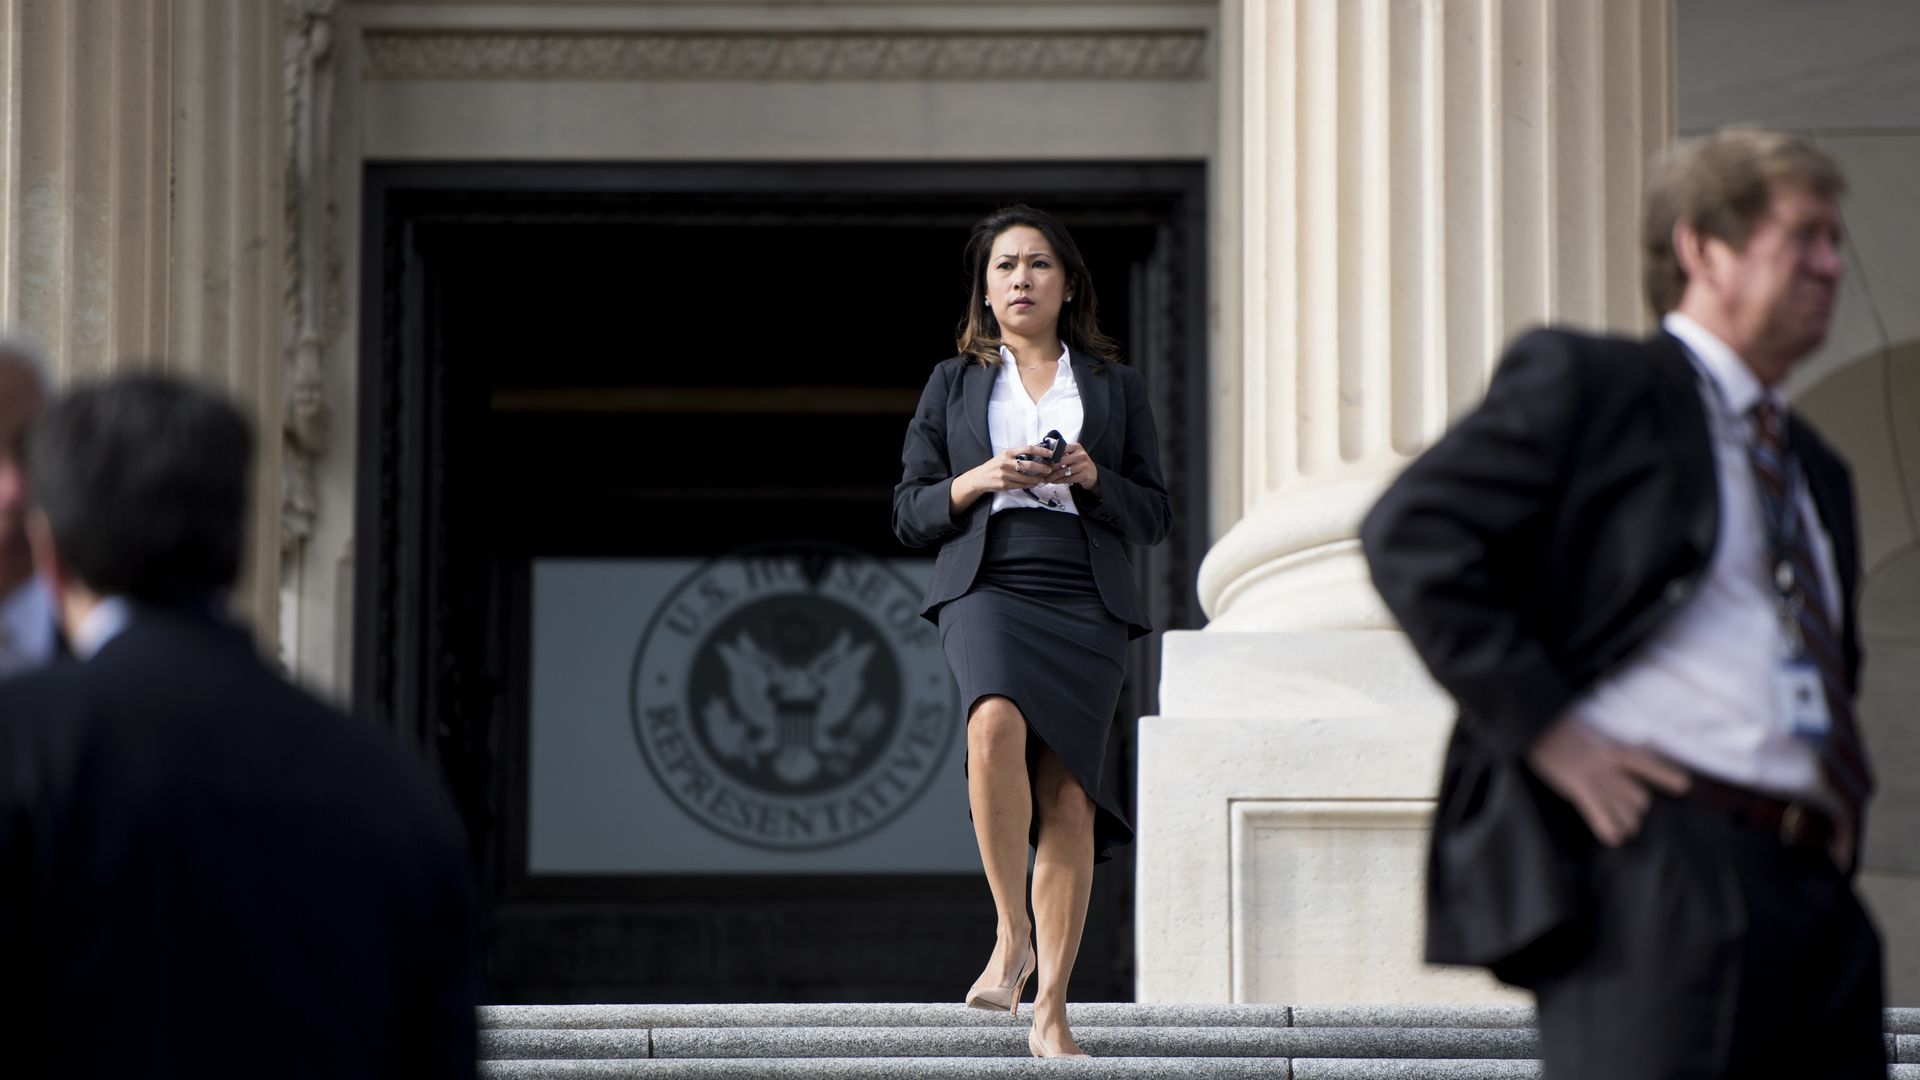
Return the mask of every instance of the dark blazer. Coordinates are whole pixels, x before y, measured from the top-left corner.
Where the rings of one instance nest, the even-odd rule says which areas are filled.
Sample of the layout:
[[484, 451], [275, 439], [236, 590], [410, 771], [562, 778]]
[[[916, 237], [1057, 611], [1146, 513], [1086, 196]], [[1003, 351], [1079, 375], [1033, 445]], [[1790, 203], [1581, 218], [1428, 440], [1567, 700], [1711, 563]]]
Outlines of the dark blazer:
[[[1579, 872], [1594, 839], [1570, 806], [1539, 782], [1521, 760], [1530, 742], [1595, 680], [1627, 659], [1691, 595], [1713, 552], [1719, 518], [1717, 481], [1707, 418], [1692, 365], [1679, 341], [1663, 333], [1643, 342], [1540, 329], [1510, 346], [1482, 403], [1404, 471], [1369, 514], [1361, 533], [1375, 584], [1431, 672], [1461, 706], [1444, 767], [1430, 850], [1428, 960], [1491, 966], [1500, 977], [1526, 986], [1564, 961], [1579, 938]], [[1852, 679], [1860, 666], [1855, 601], [1860, 567], [1851, 487], [1845, 465], [1797, 416], [1789, 430], [1822, 522], [1831, 537], [1844, 601], [1843, 648]]]
[[[1157, 545], [1171, 531], [1171, 506], [1158, 459], [1157, 436], [1142, 376], [1123, 364], [1096, 364], [1079, 350], [1068, 351], [1085, 414], [1079, 441], [1099, 469], [1101, 494], [1097, 497], [1077, 485], [1072, 493], [1088, 537], [1090, 561], [1099, 592], [1109, 612], [1129, 625], [1131, 637], [1148, 633], [1152, 627], [1137, 591], [1125, 544]], [[926, 385], [904, 440], [902, 479], [894, 490], [893, 525], [897, 537], [910, 548], [941, 544], [921, 615], [935, 621], [939, 606], [966, 593], [978, 572], [990, 514], [991, 496], [981, 496], [956, 520], [949, 510], [952, 479], [992, 457], [987, 405], [999, 366], [987, 367], [964, 355], [938, 363]]]
[[476, 911], [462, 827], [435, 779], [372, 726], [328, 709], [266, 668], [243, 631], [207, 616], [143, 611], [96, 655], [0, 685], [0, 1033], [10, 1075], [56, 1077], [471, 1077], [475, 1075]]

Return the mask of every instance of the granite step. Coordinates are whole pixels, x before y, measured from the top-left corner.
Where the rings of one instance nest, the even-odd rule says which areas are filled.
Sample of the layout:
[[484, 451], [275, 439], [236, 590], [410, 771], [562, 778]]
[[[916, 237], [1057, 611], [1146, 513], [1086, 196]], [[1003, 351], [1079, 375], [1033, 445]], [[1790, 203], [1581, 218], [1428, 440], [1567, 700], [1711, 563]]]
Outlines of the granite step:
[[[1271, 1077], [1280, 1080], [1502, 1080], [1540, 1075], [1532, 1010], [1520, 1006], [1194, 1005], [1084, 1003], [1069, 1006], [1069, 1017], [1090, 1060], [1038, 1062], [1026, 1056], [1027, 1014], [1017, 1018], [948, 1004], [813, 1004], [497, 1006], [480, 1010], [482, 1075], [500, 1080], [624, 1077], [661, 1080], [681, 1077], [816, 1080], [841, 1077], [904, 1078], [1059, 1076], [1062, 1070], [1089, 1077]], [[1884, 1016], [1890, 1078], [1920, 1080], [1920, 1009], [1891, 1009]]]
[[[1025, 1027], [1031, 1012], [1025, 1005], [1019, 1017], [972, 1009], [956, 1004], [814, 1004], [758, 1003], [748, 1004], [490, 1005], [478, 1010], [484, 1030], [541, 1029], [621, 1029], [798, 1027]], [[1069, 1021], [1077, 1027], [1331, 1028], [1531, 1028], [1535, 1022], [1532, 1008], [1510, 1005], [1325, 1005], [1075, 1003], [1068, 1006]], [[1883, 1030], [1890, 1034], [1920, 1035], [1920, 1008], [1898, 1008], [1885, 1011]]]
[[922, 1058], [861, 1058], [482, 1062], [479, 1074], [487, 1080], [978, 1080], [982, 1078], [1058, 1077], [1109, 1078], [1127, 1080], [1167, 1077], [1205, 1077], [1223, 1080], [1289, 1080], [1294, 1075], [1287, 1059], [1235, 1058], [1097, 1058], [1041, 1061], [1031, 1058]]
[[[1535, 1080], [1542, 1075], [1537, 1061], [1387, 1060], [1221, 1058], [1119, 1058], [1071, 1060], [948, 1058], [881, 1059], [844, 1058], [838, 1059], [622, 1060], [481, 1063], [480, 1075], [488, 1080], [963, 1080], [1077, 1077], [1128, 1080], [1161, 1077], [1201, 1077], [1225, 1080]], [[1888, 1080], [1920, 1080], [1920, 1064], [1889, 1065]]]
[[[483, 1032], [481, 1050], [486, 1060], [680, 1058], [684, 1059], [787, 1058], [1015, 1057], [1027, 1055], [1027, 1028], [894, 1027], [850, 1028], [802, 1027], [619, 1029], [528, 1029]], [[1537, 1038], [1530, 1028], [1490, 1028], [1475, 1029], [1110, 1027], [1081, 1026], [1074, 1029], [1083, 1048], [1096, 1057], [1298, 1058], [1303, 1057], [1533, 1059], [1538, 1053]]]
[[[869, 1027], [1026, 1027], [1031, 1009], [1025, 1004], [1019, 1017], [952, 1004], [768, 1004], [525, 1005], [484, 1007], [479, 1011], [482, 1029], [576, 1029]], [[1505, 1012], [1461, 1014], [1481, 1022], [1446, 1023], [1447, 1011], [1423, 1007], [1400, 1022], [1371, 1023], [1360, 1018], [1353, 1023], [1323, 1022], [1344, 1013], [1330, 1013], [1318, 1023], [1300, 1024], [1294, 1020], [1295, 1009], [1282, 1005], [1144, 1005], [1128, 1003], [1083, 1003], [1068, 1005], [1069, 1023], [1092, 1026], [1183, 1027], [1230, 1027], [1355, 1026], [1506, 1027], [1532, 1025], [1531, 1009], [1504, 1007]], [[1357, 1019], [1369, 1014], [1362, 1009], [1352, 1012]]]

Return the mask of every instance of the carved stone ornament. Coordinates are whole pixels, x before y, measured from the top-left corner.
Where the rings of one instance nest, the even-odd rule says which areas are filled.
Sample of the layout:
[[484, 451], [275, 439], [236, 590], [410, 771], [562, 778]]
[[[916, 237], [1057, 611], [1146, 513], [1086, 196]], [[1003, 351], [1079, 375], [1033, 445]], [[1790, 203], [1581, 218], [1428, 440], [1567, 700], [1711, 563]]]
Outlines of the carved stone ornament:
[[318, 462], [327, 450], [329, 419], [326, 403], [323, 360], [339, 271], [331, 234], [333, 210], [328, 179], [333, 67], [332, 19], [336, 0], [284, 0], [286, 141], [284, 149], [285, 244], [284, 260], [286, 332], [281, 555], [283, 576], [292, 569], [306, 540], [312, 536], [318, 511]]
[[369, 32], [365, 39], [368, 75], [388, 79], [490, 79], [549, 78], [607, 80], [678, 79], [1194, 79], [1206, 77], [1207, 35], [1197, 30], [1032, 34], [928, 33], [668, 33], [622, 34]]

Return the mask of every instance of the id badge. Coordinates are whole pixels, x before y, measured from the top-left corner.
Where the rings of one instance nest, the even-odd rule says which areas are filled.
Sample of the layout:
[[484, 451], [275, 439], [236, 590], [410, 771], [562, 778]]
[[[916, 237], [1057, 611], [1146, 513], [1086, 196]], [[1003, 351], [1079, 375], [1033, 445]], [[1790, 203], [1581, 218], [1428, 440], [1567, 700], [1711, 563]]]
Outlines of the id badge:
[[1831, 726], [1823, 682], [1818, 669], [1810, 660], [1800, 658], [1776, 660], [1772, 674], [1772, 687], [1778, 712], [1787, 732], [1794, 736], [1819, 739], [1826, 737]]

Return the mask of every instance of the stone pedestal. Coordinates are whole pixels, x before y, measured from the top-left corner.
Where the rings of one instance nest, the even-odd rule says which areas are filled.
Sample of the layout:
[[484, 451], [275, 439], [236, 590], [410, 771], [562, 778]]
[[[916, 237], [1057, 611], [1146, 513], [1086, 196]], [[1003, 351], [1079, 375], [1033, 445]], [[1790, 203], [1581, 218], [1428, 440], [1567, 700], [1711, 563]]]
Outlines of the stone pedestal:
[[1229, 0], [1223, 18], [1224, 159], [1237, 165], [1219, 227], [1234, 234], [1223, 315], [1239, 344], [1222, 382], [1242, 389], [1237, 445], [1215, 445], [1214, 457], [1238, 463], [1242, 515], [1206, 557], [1198, 588], [1212, 621], [1203, 633], [1167, 635], [1160, 715], [1141, 721], [1140, 1000], [1323, 1001], [1474, 1000], [1502, 994], [1486, 977], [1422, 966], [1424, 838], [1451, 713], [1371, 590], [1356, 537], [1359, 520], [1393, 474], [1479, 397], [1504, 342], [1525, 325], [1548, 322], [1632, 330], [1646, 325], [1637, 241], [1645, 163], [1673, 134], [1671, 0], [1489, 0], [1465, 4], [1430, 0]]
[[1138, 999], [1172, 1002], [1422, 1002], [1502, 1000], [1489, 979], [1474, 973], [1420, 967], [1427, 824], [1451, 709], [1445, 696], [1422, 672], [1403, 635], [1390, 629], [1338, 632], [1185, 632], [1166, 635], [1161, 717], [1143, 719], [1140, 732]]
[[259, 444], [251, 558], [235, 604], [265, 636], [273, 635], [277, 591], [282, 395], [280, 174], [282, 155], [280, 4], [245, 0], [0, 0], [0, 125], [7, 153], [0, 154], [0, 323], [41, 341], [61, 381], [137, 368], [156, 368], [201, 378], [231, 394], [254, 423]]

